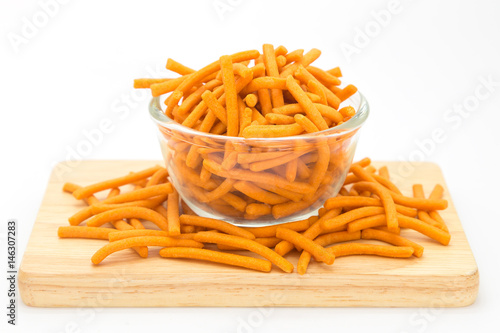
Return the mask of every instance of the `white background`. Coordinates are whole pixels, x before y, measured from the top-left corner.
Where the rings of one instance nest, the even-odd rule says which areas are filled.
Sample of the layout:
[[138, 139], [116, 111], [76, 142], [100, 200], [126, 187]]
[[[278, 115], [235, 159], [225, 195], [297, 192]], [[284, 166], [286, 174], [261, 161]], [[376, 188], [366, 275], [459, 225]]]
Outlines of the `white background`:
[[[136, 77], [161, 76], [167, 58], [171, 57], [197, 69], [224, 54], [261, 47], [263, 43], [283, 44], [289, 49], [317, 47], [324, 52], [316, 65], [326, 68], [341, 66], [345, 81], [357, 85], [371, 104], [371, 115], [362, 132], [356, 158], [368, 156], [375, 160], [425, 160], [437, 162], [441, 166], [480, 270], [480, 290], [476, 303], [470, 307], [454, 309], [314, 308], [269, 309], [252, 328], [252, 332], [301, 331], [347, 331], [414, 332], [471, 332], [487, 325], [499, 328], [498, 244], [499, 226], [498, 204], [499, 196], [498, 157], [500, 110], [500, 1], [419, 1], [401, 0], [394, 11], [390, 1], [252, 1], [248, 0], [162, 1], [72, 1], [48, 8], [52, 16], [45, 15], [39, 1], [1, 1], [0, 10], [0, 122], [1, 226], [11, 217], [19, 220], [19, 262], [25, 248], [53, 163], [67, 159], [161, 159], [152, 124], [147, 115], [147, 94], [135, 95], [131, 82]], [[104, 332], [119, 328], [122, 332], [143, 331], [153, 328], [172, 331], [245, 332], [239, 325], [260, 310], [248, 308], [207, 308], [97, 309], [91, 321], [83, 320], [77, 309], [53, 309], [29, 308], [20, 303], [17, 328], [7, 327], [5, 314], [6, 284], [2, 276], [0, 286], [0, 326], [11, 332], [66, 332], [75, 324], [78, 332]], [[86, 140], [85, 131], [97, 130], [102, 119], [110, 119], [113, 129], [83, 154], [75, 155], [74, 151]], [[442, 132], [439, 142], [429, 142], [435, 130]], [[2, 227], [2, 249], [5, 249], [5, 227]], [[0, 265], [5, 272], [5, 257], [2, 253]], [[493, 81], [488, 90], [483, 80]], [[391, 8], [392, 15], [380, 15]], [[459, 108], [466, 110], [461, 114], [454, 112]], [[370, 35], [363, 39], [362, 30]]]

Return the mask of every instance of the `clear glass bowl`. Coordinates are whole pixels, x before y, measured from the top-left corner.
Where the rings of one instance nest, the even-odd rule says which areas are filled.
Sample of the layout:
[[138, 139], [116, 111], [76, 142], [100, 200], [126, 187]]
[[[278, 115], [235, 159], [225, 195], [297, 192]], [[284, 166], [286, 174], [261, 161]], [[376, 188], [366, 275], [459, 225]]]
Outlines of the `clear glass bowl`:
[[170, 179], [186, 204], [198, 215], [223, 220], [239, 226], [264, 226], [305, 219], [316, 213], [326, 199], [336, 195], [342, 186], [352, 161], [359, 136], [359, 130], [369, 115], [369, 105], [359, 91], [341, 104], [353, 106], [357, 112], [351, 119], [340, 125], [317, 133], [277, 138], [251, 138], [231, 137], [200, 132], [184, 126], [167, 117], [162, 109], [162, 101], [157, 97], [152, 99], [148, 110], [158, 129], [160, 145]]

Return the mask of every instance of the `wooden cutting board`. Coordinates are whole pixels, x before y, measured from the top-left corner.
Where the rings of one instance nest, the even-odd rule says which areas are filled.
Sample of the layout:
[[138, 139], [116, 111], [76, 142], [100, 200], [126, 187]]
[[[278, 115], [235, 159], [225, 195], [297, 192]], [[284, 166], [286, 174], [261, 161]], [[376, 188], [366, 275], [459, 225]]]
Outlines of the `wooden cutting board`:
[[[411, 184], [422, 183], [427, 196], [437, 182], [445, 186], [445, 199], [449, 200], [449, 208], [442, 212], [452, 236], [450, 246], [443, 246], [411, 230], [404, 230], [401, 234], [426, 247], [422, 258], [396, 259], [366, 256], [339, 257], [332, 266], [311, 262], [307, 274], [302, 276], [296, 273], [287, 274], [274, 267], [270, 273], [263, 273], [206, 262], [180, 259], [164, 259], [158, 256], [158, 248], [150, 248], [149, 259], [142, 259], [132, 250], [122, 251], [109, 257], [98, 266], [92, 265], [90, 258], [95, 251], [107, 242], [102, 240], [62, 239], [57, 238], [57, 227], [68, 225], [67, 218], [85, 205], [61, 190], [64, 182], [69, 181], [85, 185], [145, 168], [161, 162], [155, 161], [84, 161], [75, 166], [56, 166], [51, 177], [19, 270], [19, 286], [22, 298], [27, 305], [43, 307], [126, 307], [244, 306], [255, 307], [269, 306], [368, 307], [457, 307], [472, 304], [477, 296], [479, 279], [477, 266], [439, 168], [433, 163], [423, 163], [403, 180], [394, 179], [405, 195], [411, 195]], [[375, 163], [388, 166], [394, 176], [402, 165], [397, 162]], [[295, 253], [286, 257], [295, 265], [299, 256]]]

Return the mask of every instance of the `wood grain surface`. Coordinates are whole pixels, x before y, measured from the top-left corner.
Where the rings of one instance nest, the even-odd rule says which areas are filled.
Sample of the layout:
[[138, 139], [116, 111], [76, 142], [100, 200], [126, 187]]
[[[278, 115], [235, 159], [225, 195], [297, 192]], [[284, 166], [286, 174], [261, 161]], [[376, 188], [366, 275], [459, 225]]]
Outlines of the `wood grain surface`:
[[[51, 177], [19, 270], [19, 285], [22, 298], [27, 305], [41, 307], [172, 307], [205, 306], [258, 307], [271, 306], [326, 307], [453, 307], [466, 306], [474, 302], [478, 291], [479, 276], [476, 264], [439, 167], [431, 163], [422, 163], [413, 170], [405, 171], [406, 177], [393, 179], [405, 194], [411, 195], [411, 184], [422, 183], [427, 196], [437, 182], [445, 186], [445, 199], [449, 200], [449, 208], [441, 213], [447, 223], [452, 237], [450, 246], [443, 246], [411, 230], [402, 230], [402, 235], [424, 246], [423, 258], [396, 259], [366, 256], [339, 257], [332, 266], [311, 262], [306, 275], [282, 273], [276, 266], [270, 273], [263, 273], [211, 263], [184, 259], [164, 259], [158, 256], [159, 248], [150, 248], [149, 258], [143, 260], [132, 249], [113, 254], [99, 265], [93, 265], [89, 259], [95, 251], [107, 242], [102, 240], [58, 239], [57, 228], [68, 224], [67, 218], [86, 205], [61, 190], [63, 183], [69, 181], [84, 185], [115, 177], [161, 163], [157, 161], [81, 161], [71, 168], [56, 166]], [[374, 165], [387, 165], [392, 174], [403, 174], [404, 166], [399, 162], [379, 162]], [[286, 257], [295, 265], [299, 254], [293, 253]]]

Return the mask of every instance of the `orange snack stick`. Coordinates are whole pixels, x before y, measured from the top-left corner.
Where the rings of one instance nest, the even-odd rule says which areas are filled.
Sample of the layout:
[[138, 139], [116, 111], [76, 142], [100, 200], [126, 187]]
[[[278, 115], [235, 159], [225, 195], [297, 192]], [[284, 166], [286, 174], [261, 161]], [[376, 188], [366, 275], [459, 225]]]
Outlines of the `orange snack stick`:
[[154, 84], [166, 82], [171, 80], [173, 79], [167, 78], [156, 79], [150, 78], [143, 78], [139, 79], [135, 79], [134, 82], [134, 87], [135, 89], [150, 88], [152, 84]]
[[379, 168], [378, 173], [379, 171], [379, 176], [380, 176], [388, 180], [390, 180], [390, 176], [389, 171], [387, 167], [388, 166], [381, 166], [383, 167]]
[[136, 229], [145, 229], [145, 228], [141, 221], [135, 218], [130, 218], [129, 221], [130, 225]]
[[178, 192], [174, 189], [172, 193], [168, 197], [167, 205], [168, 227], [168, 233], [172, 236], [176, 236], [180, 234], [179, 208], [179, 196]]
[[[257, 122], [257, 125], [265, 125], [269, 124], [267, 120], [265, 118], [257, 109], [253, 108], [252, 109], [252, 123], [249, 125], [256, 125], [255, 122]], [[243, 130], [242, 133], [243, 135]]]
[[108, 238], [110, 242], [112, 242], [127, 238], [146, 236], [150, 236], [167, 237], [169, 236], [169, 233], [165, 231], [156, 230], [148, 229], [132, 229], [130, 230], [116, 231], [109, 233]]
[[286, 164], [286, 169], [285, 178], [290, 182], [291, 182], [295, 181], [297, 174], [298, 162], [298, 158], [295, 158]]
[[277, 194], [283, 197], [290, 199], [291, 201], [298, 202], [302, 199], [303, 195], [302, 194], [287, 190], [275, 185], [262, 182], [259, 182], [259, 187], [270, 192], [276, 193]]
[[245, 104], [249, 107], [255, 107], [258, 101], [258, 98], [256, 94], [252, 93], [249, 94], [248, 93], [244, 99]]
[[381, 230], [373, 229], [366, 229], [361, 232], [361, 238], [368, 240], [377, 240], [381, 241], [397, 246], [410, 247], [414, 249], [413, 255], [416, 257], [420, 257], [423, 255], [424, 247], [405, 238], [397, 235], [393, 233]]
[[284, 271], [284, 272], [291, 273], [294, 268], [290, 262], [272, 250], [265, 246], [252, 240], [240, 237], [211, 232], [202, 232], [195, 235], [195, 240], [202, 243], [213, 243], [220, 244], [237, 248], [242, 248], [252, 252], [258, 254], [267, 259]]
[[367, 171], [361, 166], [358, 164], [352, 164], [349, 170], [351, 172], [360, 180], [358, 181], [365, 181], [375, 183], [378, 181], [374, 178], [374, 174], [371, 173]]
[[256, 200], [270, 205], [274, 205], [282, 203], [289, 201], [289, 199], [270, 192], [265, 191], [258, 186], [246, 181], [239, 181], [233, 184], [233, 186], [236, 189], [247, 196]]
[[317, 152], [318, 150], [318, 159], [311, 173], [309, 181], [310, 185], [315, 189], [317, 189], [321, 183], [327, 171], [330, 160], [330, 150], [326, 142], [322, 141], [322, 142], [318, 143]]
[[305, 164], [301, 158], [298, 158], [297, 161], [297, 174], [299, 178], [303, 179], [307, 179], [311, 176], [311, 172], [307, 165]]
[[195, 70], [183, 65], [180, 63], [170, 58], [167, 59], [166, 69], [170, 70], [177, 73], [181, 75], [186, 75], [195, 72]]
[[217, 99], [215, 95], [210, 91], [206, 91], [202, 94], [202, 98], [206, 105], [214, 114], [224, 125], [227, 125], [227, 112], [226, 110]]
[[237, 210], [244, 213], [247, 205], [247, 202], [243, 199], [231, 193], [227, 193], [221, 197], [221, 199], [233, 207]]
[[[401, 191], [400, 191], [396, 185], [395, 185], [388, 179], [379, 175], [375, 174], [375, 170], [372, 174], [372, 176], [377, 182], [390, 190], [395, 193], [402, 195]], [[370, 167], [365, 168], [366, 172], [370, 172]]]
[[[353, 188], [359, 191], [363, 191], [366, 190], [376, 194], [380, 198], [384, 208], [387, 220], [387, 227], [391, 230], [396, 230], [398, 227], [398, 222], [397, 213], [394, 200], [392, 194], [400, 196], [397, 194], [388, 190], [378, 183], [374, 183], [363, 181], [357, 183], [353, 185]], [[353, 166], [357, 167], [358, 165]]]
[[364, 158], [358, 161], [353, 163], [354, 164], [360, 165], [360, 166], [364, 167], [364, 168], [369, 166], [371, 163], [371, 159], [369, 158]]
[[301, 64], [304, 68], [308, 66], [317, 59], [321, 55], [321, 51], [317, 49], [313, 48], [302, 57], [294, 63], [291, 64], [285, 67], [280, 74], [280, 77], [285, 78], [294, 73], [299, 67]]
[[151, 176], [151, 178], [147, 181], [146, 186], [147, 187], [160, 184], [160, 183], [164, 183], [167, 179], [168, 175], [169, 175], [167, 170], [165, 168], [161, 168]]
[[[337, 232], [325, 234], [315, 239], [314, 242], [323, 247], [336, 243], [349, 241], [354, 240], [359, 240], [361, 236], [360, 232], [349, 233], [344, 231], [340, 232]], [[311, 254], [304, 250], [301, 254], [298, 261], [297, 266], [297, 270], [300, 275], [304, 275], [306, 272], [311, 258]]]
[[435, 199], [441, 199], [443, 195], [444, 191], [444, 189], [441, 185], [437, 184], [433, 189], [430, 195], [430, 198]]
[[173, 102], [177, 99], [181, 99], [182, 97], [182, 92], [178, 91], [175, 91], [167, 98], [166, 103], [166, 108], [165, 113], [168, 117], [173, 118], [173, 110], [179, 106], [175, 103]]
[[68, 218], [68, 220], [71, 226], [77, 226], [82, 222], [92, 217], [94, 214], [91, 207], [85, 207], [73, 215]]
[[349, 118], [355, 115], [356, 111], [352, 106], [347, 106], [340, 109], [339, 108], [339, 113], [345, 118]]
[[[305, 91], [306, 96], [310, 99], [313, 104], [319, 104], [320, 100], [321, 102], [321, 97], [311, 92], [307, 91]], [[302, 88], [305, 89], [306, 89], [306, 87]]]
[[[270, 112], [271, 112], [272, 106], [270, 91], [267, 89], [258, 89], [257, 92], [258, 99], [261, 107], [262, 114], [264, 115]], [[265, 66], [262, 59], [261, 58], [260, 63], [257, 58], [256, 61], [256, 66], [261, 66], [264, 70], [263, 74], [261, 75], [254, 75], [254, 77], [259, 77], [265, 75]]]
[[[349, 194], [348, 190], [344, 187], [342, 187], [339, 192], [338, 196], [348, 196]], [[325, 203], [326, 205], [326, 202]]]
[[[187, 225], [181, 225], [181, 235], [186, 234], [195, 233], [197, 231], [195, 226]], [[179, 238], [179, 236], [175, 236], [175, 238]]]
[[[270, 77], [279, 77], [278, 64], [277, 66], [275, 51], [273, 45], [269, 44], [263, 44], [263, 59], [266, 69], [267, 75]], [[283, 106], [284, 102], [282, 90], [278, 89], [271, 89], [271, 98], [273, 107]]]
[[448, 245], [450, 241], [451, 237], [449, 233], [441, 229], [437, 228], [417, 219], [398, 214], [398, 218], [400, 226], [404, 228], [408, 228], [412, 229], [433, 239], [437, 241], [443, 245]]
[[258, 99], [261, 106], [262, 114], [266, 114], [272, 111], [272, 105], [270, 91], [267, 89], [260, 89], [257, 91], [258, 97]]
[[324, 262], [329, 265], [333, 264], [336, 256], [332, 255], [321, 246], [316, 243], [312, 240], [303, 236], [303, 235], [289, 229], [281, 227], [278, 227], [276, 233], [276, 237], [287, 241], [295, 245], [295, 244], [299, 246], [308, 252], [318, 261]]
[[287, 54], [288, 52], [288, 50], [282, 45], [278, 46], [274, 51], [274, 52], [276, 56], [276, 57], [281, 56], [283, 56]]
[[295, 122], [294, 118], [289, 116], [280, 114], [272, 113], [268, 113], [265, 117], [265, 118], [269, 123], [277, 125], [281, 125], [292, 124]]
[[[451, 238], [450, 234], [440, 229], [417, 219], [398, 214], [398, 218], [400, 227], [412, 229], [430, 238], [435, 240], [444, 245], [448, 245]], [[350, 223], [349, 222], [348, 229], [349, 232], [353, 232], [365, 229], [378, 227], [385, 225], [385, 217], [382, 213], [381, 215], [372, 216], [360, 219]]]
[[351, 222], [365, 217], [377, 215], [384, 213], [384, 207], [380, 207], [364, 206], [366, 207], [357, 208], [332, 218], [323, 220], [321, 227], [323, 230], [327, 230], [334, 229], [341, 226], [345, 225]]
[[169, 183], [155, 185], [135, 190], [135, 191], [124, 193], [101, 201], [102, 204], [110, 204], [130, 202], [135, 201], [152, 198], [152, 197], [161, 196], [167, 195], [173, 192], [173, 186]]
[[376, 169], [373, 165], [369, 165], [365, 167], [365, 170], [373, 175], [374, 175], [375, 178], [376, 174], [375, 176], [376, 170]]
[[308, 90], [309, 90], [316, 95], [319, 96], [319, 101], [317, 101], [321, 104], [327, 105], [327, 100], [325, 91], [323, 89], [316, 81], [310, 80], [307, 84], [307, 86]]
[[230, 56], [222, 56], [220, 59], [220, 63], [222, 74], [222, 80], [224, 85], [224, 89], [226, 97], [227, 126], [227, 136], [238, 136], [239, 130], [238, 107], [236, 86], [234, 77], [233, 70], [232, 60]]
[[[157, 97], [167, 93], [175, 91], [190, 75], [184, 75], [184, 76], [159, 83], [155, 83], [150, 85], [150, 87], [153, 97]], [[178, 101], [173, 100], [172, 103], [177, 103]], [[185, 92], [179, 91], [179, 93], [183, 93]]]
[[[232, 64], [233, 69], [233, 73], [238, 75], [242, 77], [247, 77], [252, 74], [252, 70], [242, 63], [236, 63]], [[221, 72], [221, 78], [222, 76], [222, 70]]]
[[233, 187], [233, 185], [236, 181], [236, 180], [228, 178], [227, 178], [215, 189], [205, 195], [205, 199], [204, 201], [208, 202], [216, 200], [220, 198], [229, 192], [230, 192]]
[[107, 228], [95, 227], [73, 226], [60, 226], [58, 229], [58, 236], [61, 238], [79, 238], [96, 239], [100, 239], [107, 240], [109, 234], [116, 231], [115, 229]]
[[231, 235], [238, 236], [244, 238], [251, 239], [255, 239], [255, 236], [250, 232], [246, 230], [223, 221], [191, 215], [186, 215], [184, 214], [180, 216], [180, 220], [181, 224], [188, 225], [199, 226], [217, 230]]
[[261, 238], [256, 238], [255, 241], [260, 244], [269, 248], [272, 248], [281, 241], [281, 239], [274, 237], [263, 237]]
[[286, 60], [286, 64], [299, 61], [302, 59], [304, 50], [302, 49], [297, 49], [285, 55]]
[[332, 246], [333, 247], [328, 248], [328, 252], [338, 257], [354, 255], [374, 255], [386, 257], [397, 258], [407, 258], [411, 257], [414, 251], [413, 247], [390, 246], [384, 245], [379, 245], [359, 243], [346, 243]]
[[246, 206], [246, 213], [254, 216], [258, 216], [267, 215], [271, 214], [271, 206], [266, 204], [256, 203], [251, 203]]
[[248, 138], [269, 138], [278, 137], [293, 136], [301, 134], [303, 130], [301, 126], [297, 124], [290, 124], [288, 125], [252, 125], [247, 127], [242, 133], [243, 137]]
[[227, 156], [228, 157], [225, 157], [221, 165], [224, 168], [222, 169], [228, 170], [232, 169], [237, 163], [237, 159], [238, 153], [239, 152], [226, 150]]
[[128, 238], [109, 243], [95, 252], [91, 259], [93, 264], [98, 264], [111, 254], [128, 248], [142, 246], [150, 246], [173, 247], [183, 247], [202, 248], [203, 244], [192, 240], [176, 239], [168, 237], [150, 236], [142, 236], [136, 237]]
[[149, 177], [153, 175], [157, 171], [162, 167], [156, 165], [155, 167], [149, 168], [145, 170], [130, 174], [126, 176], [121, 177], [109, 180], [80, 188], [73, 192], [73, 196], [77, 199], [82, 199], [94, 194], [94, 193], [132, 183], [136, 181], [144, 179]]
[[[253, 111], [252, 109], [247, 107], [248, 108], [245, 108], [241, 118], [240, 119], [240, 131], [239, 136], [242, 136], [245, 129], [246, 128], [251, 125], [252, 119]], [[252, 95], [247, 95], [247, 97], [250, 96]]]
[[209, 181], [211, 177], [211, 173], [205, 168], [204, 169], [203, 165], [200, 171], [200, 180], [205, 183]]
[[379, 214], [377, 215], [369, 216], [358, 219], [353, 221], [348, 224], [347, 231], [350, 232], [356, 232], [365, 229], [378, 227], [387, 225], [386, 224], [386, 218], [385, 214]]
[[318, 127], [308, 118], [304, 116], [301, 114], [296, 114], [293, 119], [308, 133], [312, 133], [317, 132], [319, 131]]
[[[444, 229], [442, 224], [430, 217], [430, 216], [427, 211], [418, 210], [417, 214], [419, 219], [427, 223], [443, 230], [448, 231], [447, 229]], [[414, 184], [413, 187], [413, 193], [415, 198], [425, 198], [423, 187], [421, 184]]]
[[360, 195], [356, 189], [352, 188], [351, 188], [349, 192], [349, 196], [360, 196]]
[[157, 225], [161, 230], [168, 231], [168, 224], [167, 220], [162, 215], [151, 209], [146, 208], [142, 207], [123, 207], [103, 212], [94, 216], [87, 221], [87, 226], [97, 227], [109, 222], [129, 218], [138, 218], [150, 221]]
[[279, 71], [284, 65], [285, 67], [287, 60], [285, 56], [283, 55], [279, 55], [277, 56], [276, 57], [276, 61], [278, 68]]
[[[440, 224], [440, 229], [442, 229], [448, 232], [448, 229], [445, 222], [437, 211], [433, 210], [432, 210], [428, 212], [428, 213], [431, 218], [436, 221]], [[441, 199], [443, 195], [444, 189], [441, 185], [437, 184], [432, 191], [429, 197], [429, 199], [433, 200], [436, 199]]]
[[269, 261], [262, 259], [215, 251], [203, 249], [180, 247], [169, 247], [160, 250], [159, 255], [166, 258], [182, 258], [203, 260], [208, 261], [230, 265], [242, 267], [264, 272], [271, 272], [272, 265]]
[[157, 196], [149, 199], [133, 201], [115, 204], [108, 204], [100, 202], [94, 204], [89, 207], [93, 215], [101, 213], [107, 211], [120, 208], [135, 207], [142, 207], [152, 209], [159, 205], [167, 199], [167, 196]]
[[341, 81], [335, 76], [334, 76], [323, 70], [317, 67], [311, 66], [307, 66], [306, 69], [309, 73], [311, 73], [314, 77], [325, 85], [340, 85]]
[[357, 88], [354, 86], [350, 84], [338, 92], [337, 91], [336, 95], [342, 102], [346, 100], [357, 92]]
[[[286, 86], [286, 79], [269, 76], [265, 76], [263, 77], [258, 77], [252, 80], [241, 92], [244, 95], [249, 94], [262, 89], [268, 89], [283, 90], [287, 89]], [[259, 98], [260, 101], [260, 95]]]
[[331, 75], [332, 75], [338, 78], [338, 77], [342, 77], [342, 73], [339, 67], [336, 67], [326, 71], [328, 73]]
[[325, 121], [318, 110], [302, 89], [296, 82], [291, 75], [287, 77], [286, 86], [288, 90], [293, 96], [304, 110], [307, 116], [320, 130], [324, 130], [328, 128], [328, 127]]

